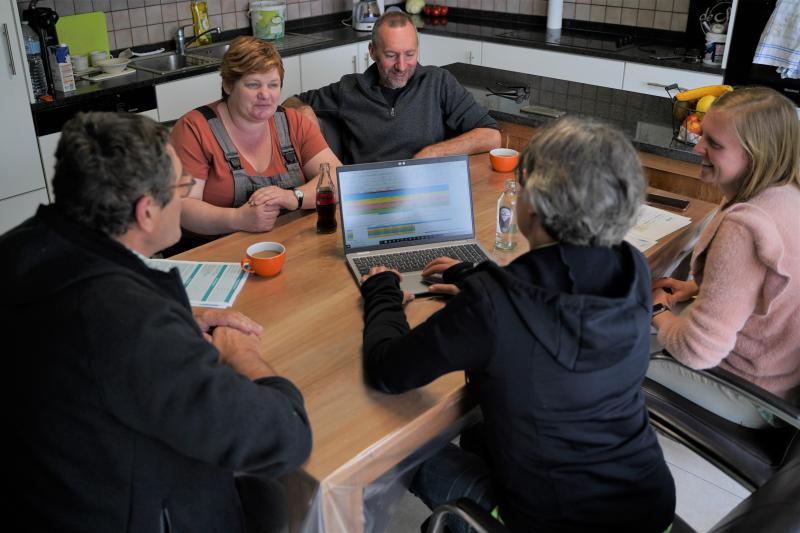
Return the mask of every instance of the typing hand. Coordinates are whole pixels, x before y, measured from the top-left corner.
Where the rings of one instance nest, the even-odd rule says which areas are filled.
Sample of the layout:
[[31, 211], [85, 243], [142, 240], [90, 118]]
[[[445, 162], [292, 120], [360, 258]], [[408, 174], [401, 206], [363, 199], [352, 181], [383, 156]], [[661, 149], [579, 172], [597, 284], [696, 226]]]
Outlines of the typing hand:
[[[422, 274], [423, 278], [440, 274], [454, 265], [460, 263], [460, 261], [447, 257], [440, 257], [433, 260], [423, 269]], [[434, 283], [428, 286], [428, 291], [432, 293], [454, 296], [460, 292], [459, 288], [454, 284]]]
[[683, 281], [672, 278], [661, 278], [653, 282], [652, 289], [664, 289], [667, 294], [667, 299], [666, 304], [671, 307], [678, 302], [689, 300], [698, 293], [698, 287], [695, 281]]
[[[395, 274], [402, 282], [403, 276], [397, 270], [392, 268], [388, 268], [382, 265], [378, 265], [371, 268], [367, 274], [362, 275], [361, 279], [362, 283], [366, 281], [373, 276], [383, 272], [391, 272]], [[406, 291], [402, 291], [403, 295], [403, 299], [402, 304], [404, 305], [415, 299], [414, 294]]]

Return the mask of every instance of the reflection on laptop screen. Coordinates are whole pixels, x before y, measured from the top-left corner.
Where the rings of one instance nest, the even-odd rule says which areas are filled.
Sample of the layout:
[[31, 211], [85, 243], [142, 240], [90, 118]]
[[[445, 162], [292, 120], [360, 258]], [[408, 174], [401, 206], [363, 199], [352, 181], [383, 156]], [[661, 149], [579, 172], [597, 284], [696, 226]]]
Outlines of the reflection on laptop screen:
[[343, 233], [346, 250], [416, 244], [473, 237], [473, 224], [469, 180], [468, 160], [466, 156], [452, 157], [347, 166], [337, 169], [339, 184]]

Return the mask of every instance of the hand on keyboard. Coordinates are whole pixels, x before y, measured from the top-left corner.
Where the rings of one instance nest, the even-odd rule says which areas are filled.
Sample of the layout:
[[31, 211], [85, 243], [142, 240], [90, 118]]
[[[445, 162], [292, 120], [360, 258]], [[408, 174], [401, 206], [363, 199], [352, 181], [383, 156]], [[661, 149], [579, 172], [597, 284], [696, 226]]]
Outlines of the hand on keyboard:
[[[366, 282], [369, 278], [377, 274], [388, 271], [396, 274], [402, 282], [403, 276], [396, 269], [392, 268], [388, 268], [382, 265], [372, 266], [367, 274], [362, 275], [361, 279], [362, 283]], [[415, 299], [414, 294], [403, 290], [403, 299], [402, 304], [404, 305]]]
[[[422, 277], [436, 277], [441, 282], [441, 274], [446, 270], [456, 264], [460, 263], [461, 261], [447, 257], [438, 257], [426, 265], [422, 272]], [[459, 290], [457, 286], [453, 284], [447, 284], [439, 282], [430, 284], [428, 288], [429, 292], [434, 293], [454, 296], [458, 294]]]

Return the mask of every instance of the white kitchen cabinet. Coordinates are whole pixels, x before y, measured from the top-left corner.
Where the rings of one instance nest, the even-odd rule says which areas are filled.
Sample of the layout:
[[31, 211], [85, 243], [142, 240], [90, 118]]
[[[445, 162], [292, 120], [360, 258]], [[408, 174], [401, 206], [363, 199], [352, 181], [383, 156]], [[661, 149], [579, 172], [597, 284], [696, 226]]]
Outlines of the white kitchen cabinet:
[[[61, 135], [60, 131], [38, 137], [38, 145], [44, 170], [44, 174], [46, 183], [48, 196], [54, 201], [54, 197], [52, 181], [54, 176], [56, 159], [55, 152]], [[151, 109], [137, 114], [145, 115], [156, 121], [160, 120], [157, 109]]]
[[300, 65], [300, 58], [299, 54], [294, 56], [286, 57], [282, 58], [284, 69], [284, 75], [283, 86], [280, 100], [281, 102], [290, 96], [300, 93], [302, 89]]
[[359, 43], [345, 45], [300, 55], [300, 60], [302, 91], [306, 91], [319, 88], [340, 80], [343, 75], [359, 71]]
[[482, 42], [458, 38], [452, 38], [420, 33], [420, 51], [419, 60], [422, 65], [442, 66], [454, 63], [463, 63], [477, 65], [482, 65]]
[[618, 89], [622, 88], [625, 69], [625, 61], [615, 60], [579, 55], [484, 42], [482, 50], [482, 66], [577, 82]]
[[722, 73], [717, 74], [669, 68], [633, 63], [626, 63], [624, 77], [623, 90], [664, 97], [669, 97], [664, 87], [673, 84], [677, 84], [682, 88], [689, 89], [711, 85], [721, 84], [723, 80]]
[[47, 202], [43, 169], [36, 143], [36, 137], [30, 105], [30, 87], [24, 71], [28, 68], [21, 37], [21, 27], [16, 2], [12, 0], [0, 0], [0, 84], [2, 95], [0, 99], [0, 153], [1, 168], [0, 179], [0, 234], [34, 214], [36, 205], [40, 202]]
[[374, 62], [371, 58], [369, 52], [369, 41], [362, 41], [357, 44], [357, 72], [363, 72]]
[[162, 84], [156, 85], [156, 97], [158, 105], [158, 117], [161, 122], [176, 120], [188, 111], [217, 100], [221, 98], [221, 79], [219, 71], [190, 77]]

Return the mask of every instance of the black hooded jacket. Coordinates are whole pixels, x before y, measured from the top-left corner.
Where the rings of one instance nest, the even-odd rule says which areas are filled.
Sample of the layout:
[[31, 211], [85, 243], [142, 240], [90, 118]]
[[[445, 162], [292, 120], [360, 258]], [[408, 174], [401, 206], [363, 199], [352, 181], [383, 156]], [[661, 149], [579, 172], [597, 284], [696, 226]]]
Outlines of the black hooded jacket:
[[[396, 276], [388, 273], [372, 277], [361, 287], [365, 300], [364, 361], [366, 380], [383, 392], [398, 393], [424, 385], [449, 371], [466, 370], [470, 393], [475, 395], [483, 411], [490, 469], [501, 494], [500, 515], [513, 531], [619, 531], [662, 532], [672, 523], [675, 501], [674, 484], [648, 418], [640, 386], [648, 366], [651, 295], [649, 270], [643, 255], [625, 243], [612, 248], [583, 247], [561, 244], [528, 252], [503, 269], [488, 261], [467, 272], [459, 284], [461, 291], [448, 305], [410, 332], [405, 318]], [[444, 274], [448, 283], [458, 270], [454, 266]]]

